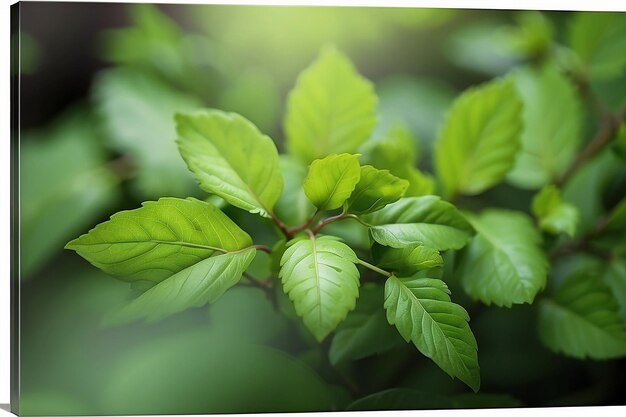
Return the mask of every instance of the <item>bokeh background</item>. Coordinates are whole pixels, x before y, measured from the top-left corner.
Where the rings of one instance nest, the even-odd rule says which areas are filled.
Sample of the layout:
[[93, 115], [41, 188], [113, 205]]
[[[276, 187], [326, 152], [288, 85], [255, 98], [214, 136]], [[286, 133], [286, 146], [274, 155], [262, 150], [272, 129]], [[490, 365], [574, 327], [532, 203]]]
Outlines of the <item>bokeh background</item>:
[[[204, 198], [176, 150], [173, 113], [201, 107], [212, 107], [241, 113], [282, 146], [285, 98], [300, 71], [310, 64], [324, 45], [334, 44], [351, 58], [361, 74], [374, 82], [379, 99], [379, 121], [374, 137], [398, 128], [417, 145], [419, 168], [432, 172], [430, 150], [442, 117], [455, 96], [470, 86], [506, 73], [518, 64], [541, 61], [548, 53], [567, 58], [566, 35], [573, 13], [553, 12], [423, 9], [56, 3], [21, 3], [21, 35], [12, 39], [21, 52], [21, 65], [11, 76], [21, 78], [22, 271], [21, 294], [21, 414], [28, 415], [191, 413], [338, 410], [390, 406], [353, 401], [392, 386], [415, 390], [413, 399], [399, 408], [590, 405], [625, 404], [626, 362], [576, 360], [550, 353], [536, 338], [535, 311], [528, 306], [478, 308], [457, 289], [459, 283], [449, 282], [456, 301], [470, 310], [472, 328], [478, 340], [482, 382], [481, 394], [474, 397], [462, 383], [454, 381], [412, 347], [390, 337], [393, 348], [385, 354], [362, 357], [364, 352], [343, 352], [330, 365], [325, 348], [317, 345], [281, 299], [275, 308], [259, 289], [235, 287], [213, 306], [191, 310], [154, 324], [139, 323], [115, 328], [101, 326], [103, 319], [139, 292], [97, 270], [73, 252], [63, 250], [64, 244], [120, 210], [136, 208], [141, 202], [165, 196]], [[525, 210], [531, 194], [500, 186], [481, 197], [489, 204]], [[270, 242], [273, 232], [268, 224], [256, 225], [257, 218], [227, 206], [225, 210], [244, 229]], [[626, 75], [593, 86], [610, 103], [622, 103], [626, 94]], [[250, 273], [262, 279], [270, 276], [269, 258], [259, 253]], [[600, 191], [609, 180], [611, 170], [595, 179]], [[554, 276], [571, 270], [575, 263], [556, 266]], [[596, 163], [614, 167], [619, 163], [605, 158]], [[345, 387], [356, 383], [356, 394]]]

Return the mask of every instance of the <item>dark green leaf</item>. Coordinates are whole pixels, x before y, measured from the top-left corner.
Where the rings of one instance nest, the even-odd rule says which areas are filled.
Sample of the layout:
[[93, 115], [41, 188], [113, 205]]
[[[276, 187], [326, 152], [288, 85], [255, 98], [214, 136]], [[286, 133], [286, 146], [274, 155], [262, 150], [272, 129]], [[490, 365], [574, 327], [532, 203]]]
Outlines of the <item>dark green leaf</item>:
[[358, 214], [370, 213], [378, 210], [400, 199], [404, 194], [409, 185], [408, 181], [395, 177], [386, 170], [379, 170], [371, 166], [367, 165], [360, 168], [360, 179], [346, 203], [347, 211]]
[[289, 94], [285, 119], [286, 145], [289, 152], [307, 163], [333, 153], [354, 153], [370, 134], [376, 122], [375, 109], [377, 99], [372, 84], [360, 76], [346, 57], [335, 49], [327, 48], [322, 51], [316, 61], [299, 76], [295, 89]]
[[74, 250], [94, 265], [106, 272], [126, 280], [143, 280], [158, 282], [212, 255], [215, 251], [222, 252], [237, 251], [252, 245], [251, 238], [219, 210], [208, 203], [193, 199], [163, 198], [156, 202], [146, 202], [138, 209], [120, 212], [111, 216], [111, 220], [100, 224], [89, 232], [68, 243], [65, 248]]
[[435, 145], [435, 166], [446, 195], [453, 195], [457, 193], [471, 195], [480, 193], [501, 181], [514, 164], [520, 145], [520, 136], [522, 128], [522, 105], [511, 79], [501, 79], [469, 89], [456, 99], [448, 113]]
[[438, 366], [452, 377], [458, 378], [474, 390], [479, 391], [480, 379], [476, 341], [468, 324], [469, 316], [464, 308], [451, 302], [448, 288], [443, 281], [429, 278], [398, 278], [392, 275], [385, 283], [385, 306], [389, 323], [395, 326], [406, 341], [411, 341], [426, 356], [432, 359]]
[[615, 298], [619, 305], [619, 309], [622, 319], [626, 324], [626, 260], [618, 258], [612, 261], [607, 267], [604, 273], [604, 282], [610, 287]]
[[310, 201], [321, 210], [331, 210], [341, 207], [352, 193], [360, 179], [361, 172], [358, 159], [358, 155], [344, 154], [334, 154], [321, 159], [316, 160], [311, 163], [307, 176], [304, 181], [304, 192]]
[[195, 175], [200, 185], [205, 191], [216, 194], [235, 206], [253, 213], [258, 213], [268, 218], [282, 191], [283, 185], [283, 178], [280, 171], [278, 154], [272, 139], [262, 133], [251, 123], [240, 115], [213, 110], [208, 110], [176, 115], [179, 149], [189, 168]]
[[399, 248], [412, 244], [422, 244], [438, 250], [459, 249], [464, 246], [473, 233], [473, 228], [460, 212], [451, 204], [442, 200], [436, 196], [415, 197], [404, 198], [395, 203], [389, 205], [383, 209], [364, 217], [365, 221], [372, 225], [370, 229], [374, 240], [383, 245]]
[[359, 273], [355, 265], [357, 258], [353, 251], [345, 244], [330, 236], [317, 237], [291, 241], [281, 260], [281, 269], [279, 275], [282, 281], [284, 291], [294, 303], [297, 314], [302, 317], [305, 325], [313, 334], [318, 341], [322, 341], [346, 316], [350, 310], [354, 309], [359, 293]]
[[478, 233], [465, 249], [457, 270], [464, 288], [471, 297], [480, 300], [488, 305], [492, 303], [509, 307], [513, 304], [532, 303], [537, 293], [545, 287], [548, 263], [544, 254], [539, 245], [541, 238], [528, 216], [519, 212], [491, 209], [484, 212], [479, 216], [469, 218]]

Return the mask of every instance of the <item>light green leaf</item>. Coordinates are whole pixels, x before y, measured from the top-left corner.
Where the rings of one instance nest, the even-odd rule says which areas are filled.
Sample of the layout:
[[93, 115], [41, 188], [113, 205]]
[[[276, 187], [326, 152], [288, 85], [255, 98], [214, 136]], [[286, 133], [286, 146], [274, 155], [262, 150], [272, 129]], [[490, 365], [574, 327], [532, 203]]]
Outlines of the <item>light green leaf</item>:
[[301, 224], [315, 211], [315, 207], [311, 203], [304, 193], [303, 186], [304, 180], [307, 174], [307, 167], [289, 155], [280, 155], [280, 167], [283, 177], [284, 187], [281, 195], [274, 208], [276, 215], [283, 221], [292, 226]]
[[165, 195], [177, 197], [188, 197], [196, 188], [192, 176], [176, 151], [174, 113], [198, 108], [200, 104], [196, 99], [173, 90], [155, 77], [134, 70], [118, 68], [101, 72], [94, 82], [93, 93], [97, 110], [102, 118], [108, 141], [114, 149], [132, 158], [132, 164], [136, 169], [136, 193], [145, 198], [157, 198]]
[[404, 343], [397, 333], [387, 322], [383, 307], [384, 295], [382, 286], [370, 284], [362, 287], [360, 291], [360, 295], [355, 308], [338, 327], [330, 345], [329, 359], [332, 364], [336, 364], [347, 361], [360, 359], [374, 355], [384, 353]]
[[389, 323], [395, 326], [405, 340], [413, 342], [420, 352], [434, 361], [438, 366], [452, 377], [458, 378], [477, 392], [480, 385], [480, 378], [477, 354], [477, 343], [468, 324], [469, 316], [465, 308], [451, 302], [448, 288], [443, 281], [429, 278], [398, 278], [392, 275], [385, 283], [385, 306]]
[[579, 12], [571, 19], [569, 34], [569, 42], [572, 48], [577, 54], [588, 77], [595, 80], [601, 80], [613, 78], [620, 75], [626, 67], [626, 55], [624, 51], [626, 47], [626, 15], [622, 13]]
[[288, 96], [287, 111], [284, 124], [287, 150], [306, 163], [333, 153], [354, 153], [370, 134], [376, 122], [375, 110], [377, 99], [372, 84], [358, 74], [351, 63], [343, 54], [332, 48], [327, 48], [322, 50], [316, 61], [299, 76], [296, 86]]
[[526, 68], [516, 71], [514, 77], [518, 93], [524, 105], [522, 118], [524, 127], [521, 137], [522, 149], [515, 163], [513, 170], [508, 174], [507, 179], [510, 183], [524, 189], [536, 189], [553, 181], [564, 171], [574, 158], [581, 142], [582, 107], [577, 92], [571, 83], [555, 66], [547, 65], [540, 69]]
[[145, 202], [140, 209], [119, 212], [113, 215], [109, 221], [99, 224], [92, 230], [67, 244], [65, 248], [74, 250], [95, 266], [108, 273], [129, 281], [145, 281], [158, 282], [212, 255], [215, 251], [222, 252], [237, 251], [252, 245], [251, 237], [243, 231], [222, 212], [208, 203], [193, 199], [162, 198], [156, 202]]
[[443, 265], [443, 260], [438, 251], [430, 247], [417, 243], [408, 245], [398, 249], [380, 245], [375, 243], [372, 247], [372, 255], [377, 266], [396, 273], [403, 276], [411, 275], [420, 270], [435, 268]]
[[347, 211], [353, 213], [362, 214], [376, 211], [391, 203], [395, 202], [401, 198], [409, 185], [408, 181], [398, 178], [391, 174], [386, 170], [379, 170], [371, 166], [367, 165], [360, 168], [361, 172], [359, 181], [350, 197], [346, 203]]
[[343, 243], [330, 236], [322, 236], [292, 241], [281, 259], [281, 269], [279, 275], [282, 281], [284, 291], [294, 303], [297, 314], [302, 317], [305, 325], [313, 334], [318, 341], [322, 341], [346, 316], [349, 311], [354, 309], [359, 293], [359, 272], [355, 265], [357, 258], [353, 251]]
[[358, 155], [344, 154], [337, 155], [333, 154], [321, 159], [316, 160], [311, 163], [307, 176], [304, 181], [304, 192], [310, 201], [321, 210], [331, 210], [341, 207], [352, 193], [360, 179], [361, 171], [358, 159]]
[[520, 144], [522, 105], [511, 79], [499, 79], [480, 86], [469, 89], [456, 99], [447, 115], [435, 145], [435, 166], [446, 195], [458, 193], [472, 195], [480, 193], [501, 181], [509, 170], [513, 167]]
[[99, 144], [100, 138], [93, 132], [93, 118], [83, 113], [69, 112], [48, 126], [36, 131], [24, 131], [21, 137], [19, 174], [20, 182], [20, 223], [21, 227], [20, 244], [21, 279], [29, 278], [62, 250], [66, 241], [87, 228], [105, 212], [116, 204], [120, 196], [117, 187], [119, 180], [106, 164], [106, 154]]
[[600, 277], [592, 273], [579, 273], [566, 279], [551, 298], [546, 298], [541, 301], [539, 312], [539, 337], [546, 346], [555, 352], [581, 359], [588, 357], [595, 359], [608, 359], [626, 356], [626, 328], [619, 314], [618, 305], [609, 288], [601, 281]]
[[180, 114], [176, 115], [179, 149], [190, 170], [194, 173], [200, 185], [205, 191], [216, 194], [235, 206], [253, 213], [258, 213], [268, 218], [282, 191], [283, 179], [280, 171], [278, 154], [272, 139], [260, 132], [255, 126], [240, 115], [213, 110], [207, 110], [188, 114]]
[[480, 300], [488, 305], [492, 303], [509, 307], [513, 304], [532, 303], [537, 293], [545, 287], [548, 263], [545, 255], [539, 246], [541, 239], [530, 218], [521, 212], [493, 209], [485, 211], [479, 216], [468, 218], [478, 233], [464, 250], [460, 259], [457, 271], [466, 292], [472, 297]]
[[563, 201], [561, 195], [560, 190], [553, 185], [550, 185], [543, 188], [533, 199], [531, 208], [533, 213], [539, 221], [540, 228], [552, 234], [566, 233], [570, 236], [574, 236], [579, 218], [578, 209], [574, 206]]
[[141, 319], [148, 321], [155, 321], [192, 307], [201, 307], [208, 303], [213, 303], [227, 290], [238, 282], [256, 254], [256, 249], [250, 248], [241, 251], [231, 252], [213, 256], [198, 262], [172, 275], [148, 290], [130, 303], [107, 319], [109, 324], [120, 324]]
[[382, 245], [400, 248], [412, 244], [422, 244], [438, 250], [459, 249], [464, 246], [474, 232], [472, 227], [462, 214], [451, 204], [442, 200], [436, 196], [415, 197], [404, 198], [374, 213], [364, 216], [365, 221], [374, 226], [370, 228], [373, 239]]

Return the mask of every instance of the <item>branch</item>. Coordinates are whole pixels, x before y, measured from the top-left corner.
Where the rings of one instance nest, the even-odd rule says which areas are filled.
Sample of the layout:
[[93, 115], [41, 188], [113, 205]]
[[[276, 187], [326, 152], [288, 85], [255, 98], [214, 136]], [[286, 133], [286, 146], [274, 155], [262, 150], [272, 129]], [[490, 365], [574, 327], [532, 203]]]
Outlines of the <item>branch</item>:
[[271, 215], [271, 219], [288, 240], [292, 239], [292, 235], [287, 227], [276, 215], [272, 210], [269, 214]]

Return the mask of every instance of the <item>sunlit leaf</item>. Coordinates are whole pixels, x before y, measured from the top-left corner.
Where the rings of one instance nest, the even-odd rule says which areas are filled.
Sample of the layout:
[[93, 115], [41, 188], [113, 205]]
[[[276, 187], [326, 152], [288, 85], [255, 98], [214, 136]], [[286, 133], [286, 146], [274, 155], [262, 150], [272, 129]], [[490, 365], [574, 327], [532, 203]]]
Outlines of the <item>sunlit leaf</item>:
[[359, 181], [346, 203], [347, 211], [358, 214], [368, 213], [376, 211], [391, 203], [400, 199], [404, 194], [409, 184], [408, 181], [398, 178], [391, 174], [386, 170], [379, 170], [369, 165], [360, 168], [361, 172]]
[[344, 154], [334, 154], [321, 159], [316, 160], [311, 163], [308, 173], [303, 185], [305, 194], [311, 202], [321, 210], [331, 210], [341, 207], [352, 193], [360, 179], [361, 171], [358, 159], [358, 155]]
[[532, 204], [532, 211], [539, 221], [540, 228], [552, 234], [566, 233], [570, 236], [574, 236], [579, 218], [578, 211], [576, 207], [563, 201], [559, 189], [552, 185], [544, 187], [533, 199]]

